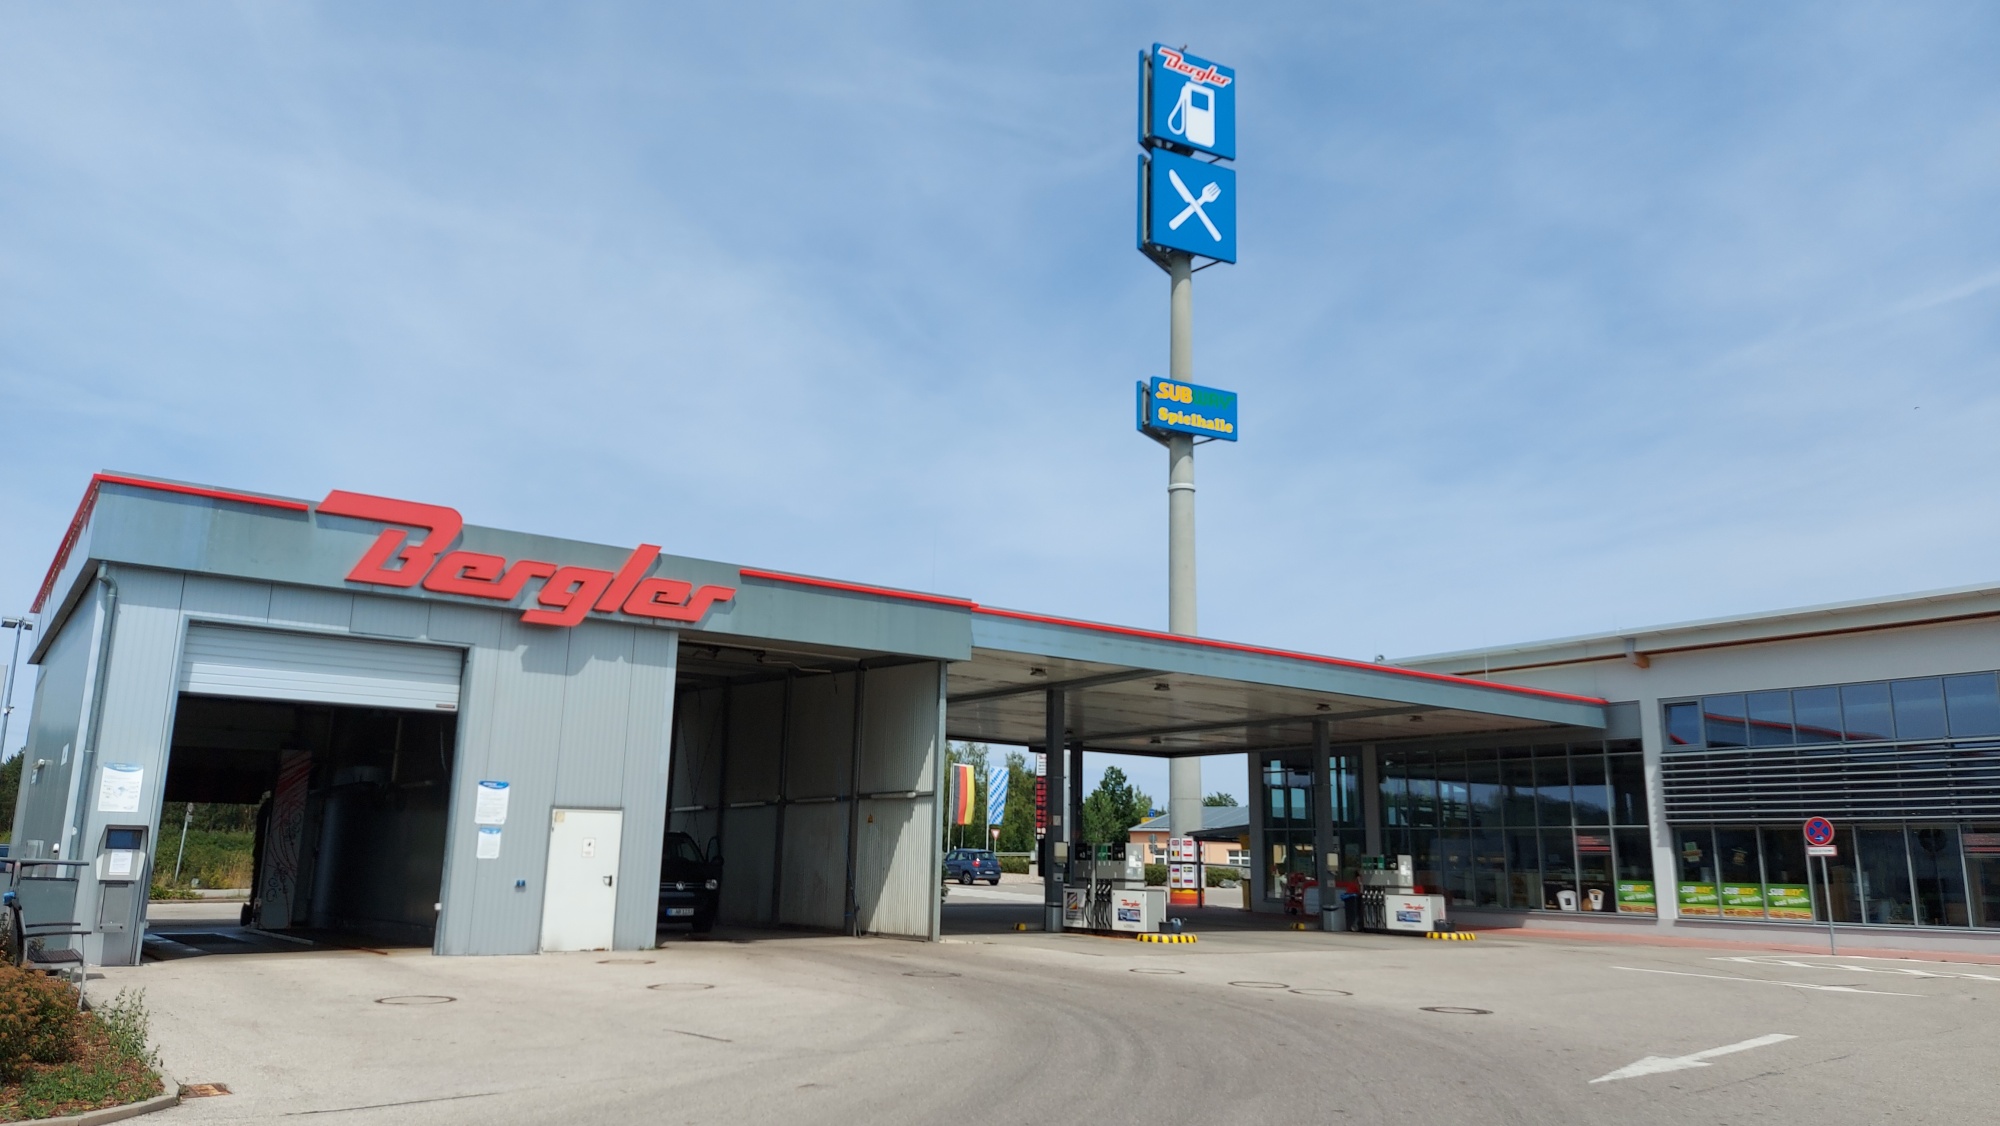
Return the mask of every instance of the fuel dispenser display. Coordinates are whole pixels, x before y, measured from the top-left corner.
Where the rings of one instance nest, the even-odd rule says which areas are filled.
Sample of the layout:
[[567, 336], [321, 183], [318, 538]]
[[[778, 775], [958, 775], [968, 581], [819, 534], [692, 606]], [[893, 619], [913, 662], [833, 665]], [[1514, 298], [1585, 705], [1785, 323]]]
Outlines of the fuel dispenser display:
[[138, 963], [143, 929], [143, 915], [150, 879], [150, 858], [146, 845], [147, 829], [143, 826], [107, 826], [96, 859], [96, 874], [99, 885], [99, 901], [96, 928], [101, 944], [100, 964], [108, 965], [133, 965]]

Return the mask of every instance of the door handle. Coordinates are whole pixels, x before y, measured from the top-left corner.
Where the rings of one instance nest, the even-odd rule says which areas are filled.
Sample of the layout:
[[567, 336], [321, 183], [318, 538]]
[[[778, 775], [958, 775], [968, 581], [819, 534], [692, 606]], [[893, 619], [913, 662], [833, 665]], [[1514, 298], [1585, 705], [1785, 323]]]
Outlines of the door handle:
[[607, 875], [603, 877], [605, 887], [613, 886], [614, 876]]

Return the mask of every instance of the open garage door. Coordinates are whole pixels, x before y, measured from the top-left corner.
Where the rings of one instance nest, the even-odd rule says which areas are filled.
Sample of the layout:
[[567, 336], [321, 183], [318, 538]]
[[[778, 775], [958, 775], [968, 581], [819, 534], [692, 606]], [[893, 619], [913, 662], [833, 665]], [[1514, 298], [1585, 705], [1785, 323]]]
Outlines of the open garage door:
[[271, 948], [271, 934], [287, 934], [286, 943], [360, 940], [370, 945], [431, 945], [434, 939], [456, 747], [462, 652], [444, 647], [195, 623], [186, 637], [164, 795], [163, 830], [200, 810], [234, 806], [244, 827], [233, 846], [251, 853], [240, 866], [250, 890], [249, 905], [201, 913], [195, 926], [177, 926], [172, 917], [193, 910], [179, 907], [153, 910], [148, 948], [157, 954]]
[[456, 649], [352, 638], [197, 624], [190, 626], [185, 646], [179, 686], [182, 692], [202, 695], [403, 709], [455, 711], [459, 700], [462, 654]]

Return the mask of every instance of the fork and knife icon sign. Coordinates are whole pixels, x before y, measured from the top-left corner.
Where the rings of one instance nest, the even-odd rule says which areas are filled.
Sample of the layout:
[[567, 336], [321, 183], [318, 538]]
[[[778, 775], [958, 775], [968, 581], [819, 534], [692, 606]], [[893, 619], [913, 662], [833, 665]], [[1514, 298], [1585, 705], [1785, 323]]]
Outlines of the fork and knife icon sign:
[[1191, 217], [1198, 218], [1212, 238], [1218, 242], [1222, 242], [1222, 235], [1205, 211], [1205, 206], [1219, 199], [1221, 192], [1219, 183], [1211, 182], [1204, 186], [1198, 196], [1189, 189], [1175, 170], [1168, 169], [1168, 176], [1173, 188], [1188, 205], [1168, 223], [1168, 230], [1177, 230]]

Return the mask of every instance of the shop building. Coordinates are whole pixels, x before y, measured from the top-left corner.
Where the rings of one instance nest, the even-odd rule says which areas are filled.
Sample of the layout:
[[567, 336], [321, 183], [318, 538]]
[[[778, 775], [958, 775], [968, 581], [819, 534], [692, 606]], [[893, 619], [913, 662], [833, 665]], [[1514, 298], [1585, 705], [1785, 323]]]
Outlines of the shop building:
[[[1309, 751], [1275, 751], [1258, 757], [1261, 896], [1268, 907], [1281, 873], [1316, 866], [1310, 850], [1323, 841], [1331, 876], [1357, 854], [1409, 853], [1423, 883], [1444, 890], [1461, 918], [1501, 923], [1556, 916], [1698, 928], [1840, 925], [1861, 945], [2000, 941], [2000, 588], [1976, 587], [1401, 660], [1403, 667], [1591, 695], [1608, 701], [1603, 730], [1447, 738], [1420, 736], [1331, 746], [1323, 764]], [[1823, 883], [1816, 862], [1809, 869], [1801, 824], [1816, 815], [1836, 822], [1838, 852]], [[1310, 813], [1316, 783], [1329, 791], [1316, 826]]]

